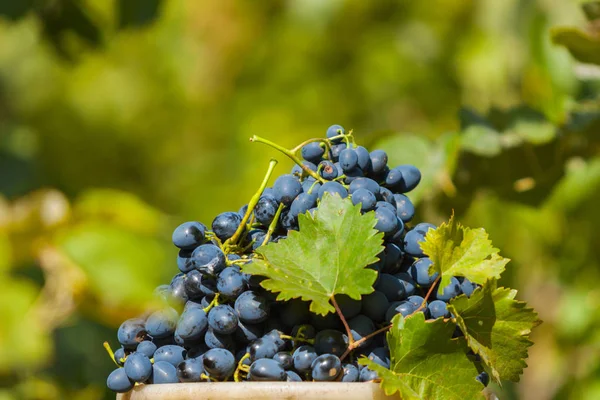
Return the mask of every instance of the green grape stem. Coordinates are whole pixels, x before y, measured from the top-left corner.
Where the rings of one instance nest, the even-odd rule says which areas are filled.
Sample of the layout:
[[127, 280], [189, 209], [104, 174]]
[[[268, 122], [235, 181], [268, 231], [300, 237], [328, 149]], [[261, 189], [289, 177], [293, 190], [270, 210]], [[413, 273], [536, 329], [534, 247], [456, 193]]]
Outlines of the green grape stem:
[[206, 314], [215, 306], [219, 304], [218, 299], [220, 294], [218, 293], [216, 293], [214, 298], [209, 305], [205, 308], [203, 310]]
[[269, 226], [268, 230], [262, 243], [262, 245], [263, 245], [267, 244], [275, 230], [281, 213], [284, 207], [284, 203], [280, 203], [277, 210], [275, 215]]
[[265, 144], [279, 151], [283, 154], [290, 158], [295, 163], [302, 168], [303, 171], [317, 180], [323, 183], [326, 181], [315, 172], [302, 163], [302, 160], [297, 157], [295, 153], [271, 141], [255, 135], [249, 139], [252, 142], [256, 142]]
[[113, 351], [110, 345], [106, 340], [103, 344], [103, 346], [109, 355], [111, 359], [117, 366], [117, 367], [121, 367], [117, 362]]
[[243, 362], [250, 357], [250, 353], [246, 353], [239, 361], [236, 369], [234, 373], [234, 381], [236, 382], [240, 382], [240, 371], [242, 371], [247, 372], [247, 368], [244, 367], [247, 367], [243, 365]]

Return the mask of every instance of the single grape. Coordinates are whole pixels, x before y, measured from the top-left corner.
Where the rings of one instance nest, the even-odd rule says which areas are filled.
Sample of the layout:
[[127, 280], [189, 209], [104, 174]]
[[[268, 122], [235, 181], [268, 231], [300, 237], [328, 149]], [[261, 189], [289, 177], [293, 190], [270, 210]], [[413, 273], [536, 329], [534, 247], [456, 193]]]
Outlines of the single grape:
[[285, 210], [281, 213], [280, 222], [280, 226], [286, 231], [293, 230], [298, 230], [297, 217], [292, 214], [289, 210]]
[[379, 190], [380, 192], [380, 196], [382, 200], [391, 204], [395, 207], [396, 204], [395, 200], [393, 196], [393, 192], [387, 188], [383, 186], [380, 186]]
[[369, 367], [365, 367], [360, 371], [359, 380], [361, 382], [365, 382], [372, 381], [379, 378], [378, 374], [374, 371], [368, 368]]
[[180, 249], [177, 258], [177, 265], [179, 269], [182, 273], [187, 273], [195, 267], [191, 258], [192, 250], [184, 249]]
[[183, 361], [186, 357], [187, 353], [186, 349], [180, 346], [176, 345], [165, 345], [160, 347], [155, 351], [154, 356], [154, 362], [164, 361], [176, 366]]
[[309, 209], [317, 205], [317, 201], [318, 195], [315, 193], [310, 194], [306, 193], [301, 193], [294, 199], [290, 207], [289, 214], [295, 218], [300, 214], [306, 213]]
[[285, 371], [287, 376], [286, 382], [302, 382], [302, 380], [300, 376], [295, 372], [290, 370]]
[[389, 210], [391, 213], [396, 214], [397, 212], [395, 206], [385, 201], [378, 201], [376, 204], [376, 209], [383, 208]]
[[235, 344], [232, 335], [226, 335], [220, 334], [216, 332], [209, 328], [204, 337], [204, 342], [209, 349], [217, 348], [226, 349], [232, 352], [236, 351], [235, 350]]
[[235, 302], [234, 307], [240, 319], [245, 322], [253, 324], [265, 321], [269, 315], [269, 304], [265, 298], [252, 291], [246, 291], [237, 298]]
[[182, 313], [177, 323], [175, 334], [185, 340], [193, 341], [201, 339], [203, 335], [207, 332], [208, 326], [208, 319], [206, 314], [203, 309], [197, 308], [189, 308]]
[[206, 231], [206, 226], [199, 222], [193, 221], [190, 222], [186, 222], [178, 226], [174, 231], [172, 235], [172, 240], [175, 246], [179, 247], [181, 249], [193, 249], [202, 244], [206, 241], [205, 235]]
[[220, 334], [230, 334], [235, 332], [238, 326], [238, 318], [234, 310], [231, 306], [227, 305], [217, 305], [210, 310], [208, 314], [208, 324], [212, 330]]
[[372, 193], [375, 197], [380, 198], [380, 187], [378, 183], [372, 179], [364, 177], [359, 177], [352, 181], [349, 187], [349, 193], [352, 194], [359, 189], [365, 189]]
[[396, 276], [384, 273], [381, 273], [377, 282], [374, 286], [375, 290], [383, 293], [387, 298], [389, 302], [395, 301], [402, 300], [406, 298], [406, 294], [405, 287], [402, 283]]
[[254, 361], [250, 367], [250, 370], [248, 374], [248, 380], [253, 381], [286, 381], [288, 376], [282, 366], [276, 361], [272, 359], [268, 358], [262, 358]]
[[360, 314], [362, 305], [361, 300], [357, 300], [350, 298], [348, 295], [342, 294], [340, 295], [336, 295], [335, 299], [343, 314], [346, 319], [352, 318], [359, 314]]
[[446, 307], [446, 302], [439, 300], [435, 300], [431, 302], [430, 302], [427, 307], [432, 318], [435, 319], [442, 317], [444, 318], [448, 318], [450, 317], [450, 313], [448, 311]]
[[217, 288], [220, 293], [225, 296], [232, 298], [237, 298], [241, 294], [247, 289], [246, 281], [243, 275], [237, 267], [226, 267], [219, 275], [217, 281]]
[[405, 318], [415, 312], [416, 308], [413, 304], [407, 301], [402, 301], [400, 302], [393, 302], [390, 306], [386, 312], [386, 322], [390, 322], [396, 314], [402, 314]]
[[420, 243], [425, 240], [425, 235], [421, 232], [414, 229], [408, 232], [407, 232], [404, 238], [404, 248], [405, 252], [412, 256], [417, 257], [423, 257], [424, 255], [421, 248]]
[[146, 381], [151, 376], [152, 372], [152, 364], [149, 358], [143, 354], [138, 352], [134, 352], [128, 356], [124, 364], [124, 369], [127, 375], [131, 381], [141, 383]]
[[421, 179], [421, 173], [419, 169], [412, 165], [403, 165], [396, 167], [401, 174], [402, 178], [397, 187], [398, 191], [401, 193], [405, 193], [410, 191], [417, 187]]
[[152, 366], [152, 370], [151, 383], [155, 384], [159, 384], [178, 383], [179, 379], [177, 375], [177, 371], [176, 367], [169, 363], [164, 361], [155, 362]]
[[430, 274], [429, 270], [432, 263], [428, 257], [424, 257], [414, 262], [408, 272], [415, 282], [420, 286], [425, 288], [430, 287], [440, 274], [436, 272]]
[[196, 299], [205, 296], [210, 295], [214, 295], [217, 291], [217, 287], [215, 279], [212, 276], [204, 274], [197, 270], [193, 270], [186, 274], [184, 281], [185, 290], [187, 294], [190, 299]]
[[386, 368], [390, 368], [390, 358], [389, 349], [382, 347], [377, 347], [372, 350], [368, 355], [368, 359]]
[[441, 295], [438, 291], [439, 285], [434, 289], [435, 295], [437, 300], [441, 300], [446, 302], [455, 297], [459, 296], [461, 293], [461, 288], [460, 283], [457, 278], [451, 277], [450, 283], [447, 284], [443, 289]]
[[288, 352], [277, 352], [272, 358], [276, 361], [281, 364], [281, 366], [286, 370], [290, 370], [293, 366], [293, 359], [292, 355]]
[[343, 182], [349, 185], [355, 180], [364, 177], [364, 172], [358, 167], [354, 167], [356, 168], [344, 172], [345, 177]]
[[238, 326], [234, 334], [236, 341], [242, 344], [247, 344], [256, 340], [262, 336], [264, 332], [264, 328], [263, 324], [251, 324], [243, 322], [238, 319]]
[[308, 193], [318, 193], [318, 191], [321, 185], [313, 177], [309, 176], [310, 177], [306, 177], [302, 183], [302, 186], [303, 192]]
[[400, 228], [399, 221], [395, 213], [393, 213], [387, 209], [383, 208], [377, 208], [375, 211], [375, 216], [377, 220], [375, 227], [378, 231], [383, 232], [385, 236], [391, 236], [397, 232]]
[[312, 374], [313, 380], [318, 381], [335, 381], [343, 373], [343, 369], [342, 364], [340, 360], [336, 355], [330, 354], [323, 354], [314, 359], [311, 365]]
[[261, 224], [265, 226], [269, 226], [273, 219], [277, 211], [279, 204], [275, 197], [267, 195], [263, 193], [254, 209], [254, 214], [257, 221]]
[[294, 369], [299, 372], [302, 373], [310, 371], [312, 362], [317, 358], [317, 354], [315, 350], [312, 346], [304, 345], [297, 348], [292, 355], [293, 359]]
[[429, 223], [419, 223], [412, 229], [419, 232], [421, 232], [424, 236], [428, 231], [430, 229], [434, 229], [438, 228], [434, 225]]
[[463, 278], [462, 282], [461, 282], [460, 286], [462, 293], [469, 297], [471, 296], [473, 292], [477, 287], [477, 285], [473, 283], [469, 280], [467, 278]]
[[177, 376], [180, 382], [200, 382], [202, 379], [201, 375], [205, 373], [203, 366], [202, 357], [197, 358], [189, 359], [183, 361], [176, 366], [177, 372]]
[[253, 342], [249, 347], [249, 351], [251, 361], [263, 358], [274, 358], [272, 357], [280, 351], [277, 345], [271, 338], [263, 336], [263, 337]]
[[175, 309], [169, 307], [155, 312], [150, 315], [145, 322], [145, 330], [152, 338], [159, 339], [167, 337], [173, 334], [175, 331], [179, 315]]
[[358, 167], [365, 173], [370, 173], [372, 170], [370, 155], [368, 151], [365, 147], [361, 146], [358, 146], [354, 149], [357, 154], [358, 158]]
[[331, 329], [327, 329], [317, 333], [315, 340], [314, 346], [315, 350], [318, 354], [334, 354], [340, 356], [343, 354], [347, 347], [346, 342], [342, 333], [336, 330]]
[[387, 187], [393, 191], [397, 191], [397, 189], [401, 184], [403, 178], [402, 175], [402, 171], [397, 167], [390, 169], [385, 179], [385, 183]]
[[405, 292], [407, 296], [411, 296], [415, 294], [417, 290], [417, 284], [409, 274], [405, 272], [401, 272], [394, 275], [402, 284], [404, 286]]
[[136, 351], [137, 352], [142, 354], [149, 358], [152, 358], [157, 348], [157, 347], [152, 341], [146, 340], [138, 344]]
[[204, 369], [208, 374], [209, 376], [218, 380], [224, 380], [232, 376], [236, 368], [236, 363], [235, 358], [231, 352], [225, 349], [218, 348], [214, 348], [209, 350], [203, 355], [202, 360]]
[[302, 186], [298, 178], [290, 174], [286, 174], [278, 177], [273, 186], [274, 194], [275, 199], [279, 202], [289, 206], [292, 202], [296, 196], [302, 192]]
[[415, 209], [413, 204], [408, 197], [402, 194], [394, 194], [394, 198], [396, 203], [396, 213], [399, 218], [404, 222], [410, 222], [414, 216], [415, 213]]
[[[304, 170], [303, 169], [300, 165], [296, 164], [297, 165], [294, 165], [290, 173], [292, 175], [300, 178], [304, 174]], [[317, 171], [317, 166], [312, 162], [308, 161], [304, 161], [303, 160], [302, 165], [313, 171]]]
[[402, 262], [404, 258], [404, 252], [400, 248], [400, 247], [393, 243], [389, 243], [385, 245], [384, 255], [385, 254], [383, 267], [382, 271], [388, 273], [393, 274], [398, 272], [402, 266]]
[[389, 307], [390, 303], [388, 299], [384, 293], [376, 290], [374, 292], [362, 298], [362, 313], [368, 317], [372, 320], [377, 323], [383, 322], [385, 319], [385, 312]]
[[[334, 124], [336, 125], [332, 125], [327, 129], [326, 136], [329, 139], [341, 135], [345, 135], [345, 131], [343, 127], [340, 125]], [[342, 141], [343, 140], [342, 138], [332, 139], [332, 143], [338, 143]]]
[[484, 371], [480, 373], [475, 379], [481, 383], [485, 386], [487, 386], [489, 383], [489, 375], [487, 374], [488, 373]]
[[341, 167], [344, 172], [348, 172], [359, 166], [358, 165], [358, 161], [359, 161], [357, 152], [353, 149], [347, 148], [340, 152], [339, 157], [339, 162]]
[[318, 195], [318, 200], [322, 199], [323, 196], [326, 192], [332, 195], [336, 194], [343, 198], [348, 197], [348, 192], [343, 186], [343, 185], [337, 182], [327, 182], [319, 188]]
[[153, 292], [153, 296], [158, 300], [164, 303], [169, 303], [171, 299], [170, 298], [170, 285], [164, 284], [163, 284], [156, 287]]
[[202, 245], [196, 248], [192, 254], [192, 258], [196, 269], [203, 273], [211, 275], [215, 275], [221, 272], [226, 266], [226, 261], [225, 256], [219, 247], [211, 243]]
[[388, 157], [386, 152], [382, 150], [373, 150], [369, 155], [371, 161], [372, 169], [373, 173], [379, 174], [379, 173], [383, 172], [386, 166], [388, 161]]
[[321, 159], [325, 151], [325, 147], [319, 142], [312, 142], [303, 146], [301, 150], [302, 157], [306, 160], [314, 163], [318, 163]]
[[320, 172], [320, 176], [325, 179], [328, 180], [332, 180], [338, 177], [338, 170], [334, 164], [334, 163], [328, 160], [324, 160], [319, 163]]
[[[355, 341], [361, 340], [366, 336], [374, 332], [375, 330], [375, 326], [372, 320], [366, 316], [361, 314], [349, 320], [348, 324], [351, 330], [352, 336]], [[366, 347], [372, 343], [372, 338], [369, 338], [358, 347]]]
[[223, 242], [233, 236], [238, 228], [243, 218], [238, 213], [232, 212], [223, 212], [214, 219], [212, 223], [212, 229], [216, 236]]
[[188, 301], [189, 297], [185, 288], [185, 275], [181, 274], [177, 274], [172, 280], [170, 284], [169, 302], [172, 304], [174, 303], [178, 305], [184, 305]]
[[117, 335], [118, 340], [121, 345], [126, 349], [135, 349], [139, 343], [145, 339], [147, 333], [145, 327], [145, 321], [140, 318], [133, 318], [125, 321], [121, 324], [118, 330]]
[[133, 388], [134, 384], [135, 383], [131, 382], [126, 373], [124, 368], [118, 368], [111, 372], [107, 379], [107, 387], [111, 390], [118, 393], [123, 393], [127, 392]]
[[126, 355], [123, 347], [119, 347], [114, 353], [114, 360], [119, 366], [123, 366], [124, 362], [125, 361], [121, 361], [121, 359], [124, 359]]
[[423, 303], [424, 302], [424, 298], [421, 296], [417, 295], [408, 296], [406, 300], [413, 304], [415, 308], [419, 308]]
[[359, 370], [355, 365], [347, 363], [343, 365], [343, 376], [341, 381], [344, 382], [357, 382], [359, 378]]
[[377, 201], [374, 194], [366, 189], [362, 188], [358, 188], [352, 195], [352, 202], [354, 205], [361, 204], [361, 212], [366, 212], [375, 209]]
[[[332, 161], [339, 166], [339, 156], [342, 151], [347, 148], [347, 147], [346, 143], [338, 143], [340, 144], [335, 144], [331, 146], [331, 153], [330, 153]], [[341, 167], [337, 168], [338, 170], [338, 176], [342, 176], [339, 173], [342, 172]]]
[[261, 229], [254, 229], [250, 231], [249, 231], [247, 235], [247, 241], [248, 243], [252, 243], [252, 250], [255, 250], [261, 246], [265, 240], [267, 232], [265, 230]]

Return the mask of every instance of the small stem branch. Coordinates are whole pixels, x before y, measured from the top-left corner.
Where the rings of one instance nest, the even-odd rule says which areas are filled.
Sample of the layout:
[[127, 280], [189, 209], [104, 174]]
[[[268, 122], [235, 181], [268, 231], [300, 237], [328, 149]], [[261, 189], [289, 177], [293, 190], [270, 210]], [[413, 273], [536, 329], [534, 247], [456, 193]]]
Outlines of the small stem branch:
[[304, 141], [292, 149], [291, 152], [294, 154], [296, 154], [307, 144], [315, 142], [321, 142], [325, 144], [326, 148], [325, 150], [326, 154], [330, 154], [331, 149], [330, 144], [330, 140], [321, 138], [315, 138]]
[[109, 355], [110, 357], [117, 366], [117, 367], [121, 367], [118, 363], [116, 359], [113, 351], [109, 343], [105, 341], [103, 344], [103, 346]]
[[243, 362], [250, 357], [250, 353], [246, 353], [240, 360], [234, 373], [234, 381], [236, 382], [240, 382], [240, 371], [242, 371], [244, 370], [244, 366]]
[[262, 245], [263, 245], [267, 244], [275, 230], [281, 213], [284, 207], [284, 203], [280, 203], [275, 215], [268, 228], [268, 230], [262, 243]]
[[341, 310], [336, 301], [334, 296], [331, 296], [331, 299], [332, 303], [346, 330], [348, 338], [349, 346], [350, 347], [354, 344], [354, 339], [350, 328]]
[[345, 352], [343, 354], [339, 359], [343, 361], [346, 356], [353, 350], [358, 347], [371, 338], [381, 333], [385, 332], [391, 328], [393, 324], [390, 324], [371, 333], [356, 341], [351, 345], [349, 345]]
[[262, 194], [267, 185], [269, 179], [277, 163], [277, 160], [271, 158], [267, 172], [257, 192], [253, 196], [248, 204], [247, 210], [241, 222], [234, 235], [228, 240], [230, 244], [236, 244], [239, 239], [245, 228], [249, 218], [252, 213]]
[[220, 293], [216, 293], [214, 298], [209, 305], [205, 308], [202, 310], [207, 314], [214, 306], [218, 305], [218, 300]]
[[425, 308], [427, 304], [427, 302], [433, 291], [439, 281], [441, 277], [442, 276], [438, 276], [433, 283], [429, 289], [423, 301], [418, 309], [413, 312], [417, 312]]
[[279, 151], [294, 161], [297, 165], [301, 167], [303, 171], [317, 180], [324, 183], [326, 181], [305, 165], [302, 162], [293, 152], [269, 140], [260, 137], [256, 135], [249, 139], [252, 142], [256, 142], [265, 144], [270, 146]]

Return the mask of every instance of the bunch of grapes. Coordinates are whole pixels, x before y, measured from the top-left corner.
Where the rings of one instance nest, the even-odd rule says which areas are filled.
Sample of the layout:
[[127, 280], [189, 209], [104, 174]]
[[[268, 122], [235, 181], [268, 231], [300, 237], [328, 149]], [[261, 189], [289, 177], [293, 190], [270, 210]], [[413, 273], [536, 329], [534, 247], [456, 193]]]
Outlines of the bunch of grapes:
[[[355, 362], [362, 355], [385, 367], [390, 368], [390, 357], [384, 333], [395, 314], [409, 315], [422, 311], [430, 319], [451, 317], [445, 303], [463, 293], [469, 296], [477, 286], [465, 279], [452, 277], [451, 283], [438, 292], [438, 276], [429, 274], [430, 260], [423, 254], [419, 244], [433, 225], [428, 223], [411, 224], [415, 212], [412, 201], [405, 195], [419, 185], [421, 172], [413, 165], [388, 166], [388, 155], [382, 150], [369, 151], [364, 147], [355, 145], [353, 135], [337, 124], [327, 129], [326, 139], [310, 139], [291, 152], [265, 139], [254, 137], [255, 141], [265, 143], [282, 151], [297, 163], [289, 173], [279, 176], [271, 187], [266, 188], [267, 176], [255, 198], [237, 212], [222, 212], [212, 222], [210, 230], [200, 222], [186, 222], [177, 227], [172, 236], [174, 245], [179, 249], [177, 264], [179, 271], [168, 285], [159, 286], [155, 292], [166, 306], [144, 317], [125, 320], [118, 330], [119, 349], [114, 352], [106, 345], [118, 367], [108, 376], [107, 387], [117, 392], [127, 392], [137, 383], [165, 383], [215, 381], [319, 381], [364, 382], [379, 379], [375, 372]], [[377, 221], [375, 228], [384, 234], [384, 247], [377, 262], [367, 267], [379, 272], [373, 293], [356, 300], [344, 295], [334, 296], [343, 318], [334, 313], [322, 316], [309, 312], [308, 303], [300, 300], [276, 301], [275, 295], [260, 286], [262, 278], [241, 273], [240, 265], [251, 262], [256, 249], [269, 243], [284, 240], [290, 230], [298, 230], [298, 216], [303, 213], [313, 213], [325, 193], [347, 197], [364, 212], [373, 212]], [[489, 377], [484, 373], [476, 378], [486, 384]], [[352, 334], [354, 346], [349, 347], [348, 333]], [[295, 156], [300, 151], [303, 161]]]

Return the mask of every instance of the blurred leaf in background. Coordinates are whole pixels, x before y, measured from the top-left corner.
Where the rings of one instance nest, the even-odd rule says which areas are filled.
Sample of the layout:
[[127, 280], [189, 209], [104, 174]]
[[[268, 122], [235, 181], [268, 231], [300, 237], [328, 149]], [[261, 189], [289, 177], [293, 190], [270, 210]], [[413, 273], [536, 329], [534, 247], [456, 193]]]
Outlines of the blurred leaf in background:
[[[333, 122], [353, 130], [361, 143], [386, 149], [392, 163], [414, 163], [423, 171], [423, 183], [410, 196], [419, 206], [416, 221], [441, 222], [452, 213], [468, 226], [484, 226], [505, 256], [513, 260], [501, 282], [520, 289], [520, 297], [535, 307], [545, 322], [535, 334], [528, 367], [519, 384], [494, 388], [503, 399], [597, 399], [600, 388], [599, 250], [600, 154], [600, 71], [597, 66], [598, 2], [530, 0], [441, 0], [433, 7], [426, 2], [340, 0], [327, 2], [271, 0], [259, 2], [76, 0], [0, 1], [0, 308], [0, 399], [114, 398], [103, 386], [112, 366], [101, 345], [104, 340], [114, 341], [119, 322], [152, 306], [152, 289], [168, 282], [176, 272], [176, 249], [169, 245], [171, 230], [185, 219], [209, 222], [219, 212], [239, 209], [254, 191], [273, 152], [247, 141], [254, 134], [277, 139], [286, 147], [323, 134]], [[291, 167], [290, 161], [280, 160], [279, 173]]]

